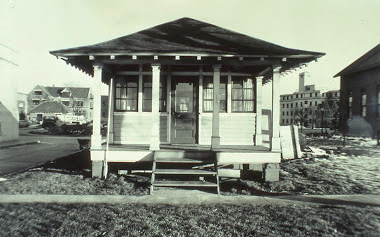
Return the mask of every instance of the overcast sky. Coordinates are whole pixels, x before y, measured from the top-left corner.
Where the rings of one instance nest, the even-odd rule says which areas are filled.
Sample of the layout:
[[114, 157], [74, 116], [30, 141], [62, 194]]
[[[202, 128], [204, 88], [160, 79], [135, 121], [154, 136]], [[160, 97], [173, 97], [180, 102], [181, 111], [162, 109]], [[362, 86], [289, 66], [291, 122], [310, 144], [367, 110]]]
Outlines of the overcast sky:
[[[380, 43], [380, 0], [320, 0], [316, 1], [302, 0], [268, 0], [264, 1], [252, 0], [125, 0], [0, 0], [0, 43], [14, 49], [19, 53], [17, 62], [20, 66], [17, 74], [19, 91], [28, 92], [36, 85], [56, 85], [91, 86], [91, 78], [50, 55], [48, 51], [97, 43], [139, 31], [156, 25], [183, 17], [190, 17], [287, 47], [327, 53], [319, 61], [310, 63], [306, 70], [311, 73], [311, 80], [306, 84], [316, 84], [317, 89], [339, 89], [339, 79], [333, 76], [356, 59]], [[303, 71], [298, 70], [289, 76], [282, 78], [281, 93], [292, 93], [298, 86], [298, 74]]]

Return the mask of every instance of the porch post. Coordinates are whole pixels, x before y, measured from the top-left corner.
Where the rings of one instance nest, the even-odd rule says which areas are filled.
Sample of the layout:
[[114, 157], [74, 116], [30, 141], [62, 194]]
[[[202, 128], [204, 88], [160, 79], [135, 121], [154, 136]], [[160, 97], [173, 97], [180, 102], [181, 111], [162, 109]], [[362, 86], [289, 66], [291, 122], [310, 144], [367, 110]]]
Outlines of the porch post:
[[220, 99], [219, 101], [220, 81], [220, 73], [221, 65], [214, 65], [213, 68], [214, 68], [213, 81], [213, 110], [212, 129], [211, 146], [211, 150], [219, 150], [220, 148], [219, 124], [219, 105]]
[[281, 151], [280, 140], [280, 94], [279, 81], [280, 71], [281, 67], [277, 66], [276, 65], [273, 69], [272, 88], [272, 127], [271, 140], [270, 145], [271, 151], [279, 152]]
[[[110, 116], [108, 119], [109, 121], [109, 127], [110, 125], [109, 132], [109, 143], [112, 144], [114, 143], [114, 111], [115, 95], [115, 79], [113, 79], [112, 82], [112, 87], [110, 84], [109, 93], [109, 97], [108, 95], [109, 100], [111, 100], [110, 106], [109, 110], [111, 111]], [[111, 91], [111, 87], [112, 89], [114, 91]]]
[[102, 77], [102, 73], [103, 65], [99, 64], [95, 64], [93, 65], [94, 75], [94, 79], [92, 93], [93, 91], [93, 132], [91, 138], [91, 149], [101, 149], [102, 143], [102, 137], [100, 132], [101, 130], [101, 91]]
[[152, 115], [152, 130], [151, 135], [150, 150], [158, 150], [160, 149], [159, 144], [160, 146], [160, 129], [159, 131], [160, 125], [159, 103], [159, 94], [160, 72], [160, 65], [154, 65], [152, 63]]
[[262, 145], [262, 84], [263, 76], [260, 76], [256, 77], [256, 124], [255, 141], [255, 145]]

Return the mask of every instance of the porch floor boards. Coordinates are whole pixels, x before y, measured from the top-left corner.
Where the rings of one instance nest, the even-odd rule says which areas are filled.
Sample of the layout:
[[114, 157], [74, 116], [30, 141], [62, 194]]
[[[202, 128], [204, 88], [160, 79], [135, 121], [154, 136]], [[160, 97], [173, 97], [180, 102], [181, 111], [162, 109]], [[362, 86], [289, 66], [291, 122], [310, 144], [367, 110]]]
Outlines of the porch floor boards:
[[[219, 151], [222, 152], [256, 153], [270, 152], [269, 147], [262, 145], [257, 146], [251, 145], [222, 145]], [[176, 151], [174, 150], [183, 151], [209, 151], [211, 147], [207, 145], [194, 145], [182, 144], [178, 145], [175, 144], [171, 145], [160, 145], [160, 151]], [[149, 145], [131, 144], [109, 144], [109, 151], [149, 151]], [[102, 147], [105, 148], [105, 146]]]

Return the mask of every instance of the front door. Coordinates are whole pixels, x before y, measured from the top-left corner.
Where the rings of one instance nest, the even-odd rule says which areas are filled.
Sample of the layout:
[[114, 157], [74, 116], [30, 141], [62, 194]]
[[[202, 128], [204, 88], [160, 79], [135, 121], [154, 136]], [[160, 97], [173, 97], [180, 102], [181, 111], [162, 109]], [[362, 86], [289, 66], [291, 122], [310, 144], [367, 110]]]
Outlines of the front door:
[[172, 144], [195, 144], [197, 140], [197, 99], [198, 77], [172, 77], [172, 106], [171, 110], [172, 114], [171, 141]]

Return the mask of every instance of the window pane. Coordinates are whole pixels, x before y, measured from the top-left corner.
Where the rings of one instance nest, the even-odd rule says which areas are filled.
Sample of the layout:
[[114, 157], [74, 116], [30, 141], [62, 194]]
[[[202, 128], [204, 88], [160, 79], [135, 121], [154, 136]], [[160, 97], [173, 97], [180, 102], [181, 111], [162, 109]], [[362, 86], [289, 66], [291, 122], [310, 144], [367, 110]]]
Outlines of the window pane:
[[126, 110], [129, 111], [136, 111], [137, 109], [137, 100], [126, 100]]
[[220, 112], [226, 112], [226, 101], [224, 100], [220, 100]]
[[143, 111], [146, 112], [151, 112], [152, 110], [152, 100], [143, 100]]
[[137, 100], [137, 88], [127, 88], [127, 99], [132, 99]]
[[203, 108], [205, 112], [209, 112], [213, 111], [213, 101], [204, 101], [204, 108]]
[[235, 99], [241, 100], [243, 97], [242, 98], [243, 94], [241, 89], [232, 89], [232, 100], [237, 100]]
[[205, 89], [204, 92], [204, 99], [208, 100], [212, 100], [213, 98], [213, 89]]
[[244, 89], [244, 100], [251, 100], [255, 99], [253, 97], [253, 90], [251, 89]]
[[253, 101], [244, 101], [244, 111], [247, 112], [253, 112]]
[[232, 111], [237, 112], [239, 112], [243, 111], [242, 108], [242, 101], [232, 101]]
[[137, 84], [138, 86], [137, 81], [128, 81], [127, 83], [127, 87], [133, 87], [137, 88]]
[[143, 99], [152, 99], [152, 88], [144, 88], [143, 93]]

